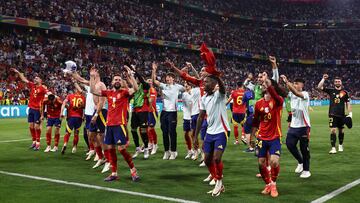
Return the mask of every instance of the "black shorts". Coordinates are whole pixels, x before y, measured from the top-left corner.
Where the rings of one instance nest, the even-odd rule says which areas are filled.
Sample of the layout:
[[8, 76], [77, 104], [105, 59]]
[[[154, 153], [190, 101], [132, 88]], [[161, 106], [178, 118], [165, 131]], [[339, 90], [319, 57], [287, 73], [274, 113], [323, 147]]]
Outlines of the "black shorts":
[[148, 112], [132, 112], [131, 121], [131, 129], [135, 129], [139, 127], [144, 127], [145, 129], [148, 125]]
[[332, 128], [337, 128], [341, 129], [344, 128], [344, 117], [333, 116], [329, 116], [329, 127]]

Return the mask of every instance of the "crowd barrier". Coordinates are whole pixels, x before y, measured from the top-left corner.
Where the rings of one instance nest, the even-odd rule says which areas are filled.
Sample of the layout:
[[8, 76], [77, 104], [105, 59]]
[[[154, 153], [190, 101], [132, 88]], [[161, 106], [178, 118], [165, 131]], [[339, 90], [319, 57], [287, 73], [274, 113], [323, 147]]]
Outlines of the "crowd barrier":
[[[14, 106], [15, 105], [6, 106], [2, 105], [4, 106], [0, 106], [0, 119], [3, 118], [14, 118], [27, 117], [29, 109], [28, 108], [26, 105], [22, 105]], [[310, 102], [310, 106], [326, 106], [330, 104], [329, 100], [311, 100]], [[179, 102], [177, 106], [177, 110], [180, 112], [182, 112], [183, 108], [183, 106], [182, 102]], [[162, 111], [163, 105], [162, 103], [157, 103], [157, 111], [160, 112]], [[360, 104], [360, 100], [351, 100], [351, 104], [357, 105]]]

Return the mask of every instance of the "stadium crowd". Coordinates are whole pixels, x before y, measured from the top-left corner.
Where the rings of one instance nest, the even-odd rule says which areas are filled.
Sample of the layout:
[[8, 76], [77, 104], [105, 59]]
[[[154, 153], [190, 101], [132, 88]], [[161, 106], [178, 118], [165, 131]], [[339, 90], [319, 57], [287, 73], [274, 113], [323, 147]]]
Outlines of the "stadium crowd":
[[[243, 51], [258, 54], [280, 56], [284, 58], [331, 59], [360, 59], [358, 48], [360, 44], [360, 31], [340, 29], [332, 30], [314, 30], [282, 29], [267, 27], [260, 27], [255, 24], [251, 26], [231, 21], [221, 21], [209, 15], [202, 15], [189, 9], [167, 6], [163, 7], [156, 3], [147, 2], [146, 4], [135, 1], [122, 0], [118, 1], [105, 0], [100, 2], [94, 1], [77, 0], [65, 1], [61, 0], [49, 1], [32, 0], [18, 1], [12, 0], [0, 5], [0, 13], [4, 15], [29, 18], [76, 26], [139, 36], [184, 43], [199, 44], [205, 40], [209, 46], [227, 50]], [[294, 11], [293, 15], [308, 19], [309, 13], [327, 13], [341, 17], [352, 12], [329, 12], [325, 9], [318, 11], [322, 7], [312, 6], [310, 10], [300, 6], [300, 11]], [[270, 11], [274, 10], [273, 15], [282, 13], [281, 6], [277, 7], [276, 0], [261, 4]], [[270, 13], [255, 7], [256, 3], [247, 0], [240, 8], [254, 7], [249, 12], [259, 9], [256, 13]], [[227, 8], [228, 3], [212, 1], [213, 5], [222, 5]], [[236, 2], [230, 3], [235, 9], [239, 7]], [[355, 11], [359, 6], [354, 6], [353, 13], [360, 13]], [[189, 1], [197, 4], [204, 1]], [[304, 8], [307, 12], [300, 14]], [[336, 7], [329, 7], [330, 11]], [[294, 5], [294, 9], [299, 8]]]
[[330, 20], [347, 19], [360, 18], [360, 2], [355, 0], [344, 1], [332, 0], [266, 0], [268, 1], [259, 0], [226, 1], [208, 0], [181, 0], [180, 2], [185, 5], [195, 5], [202, 8], [229, 13], [238, 14], [242, 16], [247, 16], [271, 18], [281, 19], [302, 20]]
[[[129, 63], [136, 64], [142, 74], [149, 78], [151, 73], [151, 63], [154, 61], [162, 62], [169, 58], [172, 61], [179, 67], [183, 67], [186, 61], [192, 62], [199, 71], [203, 64], [200, 60], [199, 53], [186, 51], [175, 49], [169, 49], [152, 46], [145, 46], [138, 44], [121, 44], [121, 42], [96, 39], [89, 39], [71, 36], [40, 30], [29, 30], [22, 28], [17, 28], [10, 31], [4, 31], [12, 29], [2, 29], [1, 33], [2, 37], [0, 45], [0, 96], [1, 104], [21, 104], [26, 103], [26, 99], [29, 93], [22, 83], [18, 81], [9, 69], [14, 67], [26, 73], [29, 78], [39, 74], [44, 80], [46, 86], [57, 94], [64, 96], [68, 93], [67, 91], [73, 89], [71, 81], [63, 77], [61, 70], [64, 66], [65, 61], [71, 59], [75, 60], [81, 68], [79, 71], [84, 77], [88, 77], [88, 67], [93, 64], [100, 68], [103, 79], [109, 86], [111, 74], [119, 69], [123, 63]], [[317, 91], [315, 88], [323, 73], [328, 73], [332, 78], [340, 73], [343, 78], [344, 85], [353, 98], [360, 97], [360, 93], [357, 88], [360, 81], [350, 80], [360, 74], [360, 70], [355, 66], [333, 66], [335, 67], [312, 65], [288, 64], [279, 64], [279, 70], [280, 74], [285, 74], [292, 78], [299, 77], [307, 80], [305, 89], [309, 91], [312, 99], [321, 99], [326, 98], [324, 94]], [[229, 91], [236, 87], [236, 82], [245, 80], [249, 72], [256, 74], [264, 69], [271, 73], [271, 67], [268, 61], [257, 61], [217, 55], [217, 65], [224, 73], [224, 80]], [[165, 75], [165, 67], [161, 66], [159, 70], [159, 75]]]

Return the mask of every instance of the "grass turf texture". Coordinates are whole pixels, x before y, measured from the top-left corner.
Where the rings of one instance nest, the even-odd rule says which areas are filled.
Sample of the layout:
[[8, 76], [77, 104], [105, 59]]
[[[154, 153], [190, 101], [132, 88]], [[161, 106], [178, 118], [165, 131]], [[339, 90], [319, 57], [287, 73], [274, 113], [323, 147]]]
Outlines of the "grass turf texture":
[[[354, 125], [352, 130], [345, 129], [344, 152], [329, 156], [330, 144], [327, 111], [329, 107], [315, 107], [311, 115], [312, 123], [310, 147], [311, 151], [311, 168], [312, 176], [308, 179], [301, 179], [294, 172], [297, 163], [288, 151], [284, 143], [282, 147], [281, 165], [280, 176], [277, 183], [280, 196], [275, 200], [269, 196], [264, 196], [259, 193], [265, 187], [262, 179], [256, 178], [254, 174], [258, 173], [257, 160], [254, 155], [242, 152], [245, 148], [244, 144], [234, 145], [233, 132], [229, 139], [227, 148], [224, 155], [224, 183], [226, 192], [215, 198], [205, 193], [213, 188], [201, 181], [208, 175], [207, 169], [198, 167], [199, 162], [184, 159], [186, 152], [182, 129], [182, 114], [178, 113], [178, 149], [179, 155], [176, 161], [162, 160], [163, 152], [161, 134], [158, 122], [157, 129], [160, 150], [148, 160], [143, 160], [142, 155], [134, 161], [142, 180], [137, 183], [131, 182], [129, 169], [119, 153], [118, 156], [118, 172], [120, 177], [119, 181], [108, 183], [103, 181], [106, 175], [100, 173], [102, 167], [95, 169], [90, 168], [96, 163], [92, 161], [85, 161], [85, 145], [80, 132], [80, 140], [77, 154], [71, 154], [72, 137], [66, 154], [62, 157], [60, 153], [43, 153], [45, 146], [45, 124], [42, 133], [41, 151], [35, 152], [28, 149], [31, 140], [7, 143], [0, 143], [0, 170], [5, 171], [49, 178], [102, 186], [183, 199], [204, 202], [214, 201], [223, 202], [309, 202], [335, 190], [359, 178], [360, 156], [359, 138], [360, 130], [359, 120], [360, 106], [353, 106], [354, 118]], [[66, 201], [77, 202], [97, 202], [101, 201], [112, 202], [161, 202], [161, 200], [83, 188], [11, 176], [0, 174], [0, 202], [62, 202]], [[20, 119], [5, 119], [0, 121], [0, 141], [23, 139], [30, 138], [25, 117]], [[331, 200], [331, 202], [358, 202], [360, 187], [359, 185]], [[283, 119], [283, 141], [285, 141], [287, 129], [286, 116], [284, 112]], [[134, 152], [134, 146], [131, 138], [130, 152]], [[64, 122], [61, 136], [64, 136]], [[60, 142], [60, 149], [63, 141], [61, 137]]]

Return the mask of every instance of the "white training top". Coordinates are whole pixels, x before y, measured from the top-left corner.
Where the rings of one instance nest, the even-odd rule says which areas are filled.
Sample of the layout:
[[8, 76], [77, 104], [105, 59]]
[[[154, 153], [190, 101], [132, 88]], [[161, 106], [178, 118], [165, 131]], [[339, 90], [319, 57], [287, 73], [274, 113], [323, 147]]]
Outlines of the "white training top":
[[193, 105], [191, 111], [191, 116], [199, 114], [200, 110], [201, 94], [201, 92], [199, 87], [196, 87], [191, 89], [191, 93]]
[[211, 95], [204, 95], [201, 100], [200, 109], [201, 110], [205, 110], [207, 115], [207, 119], [208, 125], [207, 130], [207, 134], [213, 135], [221, 133], [226, 133], [230, 131], [230, 126], [228, 122], [228, 119], [226, 107], [226, 98], [225, 94], [221, 94], [218, 90]]
[[178, 84], [169, 85], [162, 83], [160, 83], [160, 87], [162, 91], [163, 103], [163, 111], [170, 112], [175, 112], [177, 111], [177, 107], [176, 109], [178, 98], [179, 92], [184, 92], [185, 90], [183, 86]]
[[186, 120], [190, 120], [191, 118], [192, 104], [193, 106], [192, 98], [192, 94], [191, 96], [188, 92], [184, 92], [182, 95], [183, 107], [183, 119]]
[[290, 126], [290, 127], [295, 128], [306, 127], [310, 127], [310, 121], [309, 110], [310, 100], [308, 92], [304, 91], [301, 92], [304, 96], [304, 98], [299, 97], [295, 95], [291, 92], [289, 93], [292, 115], [292, 120]]
[[86, 92], [87, 90], [86, 97], [85, 111], [85, 115], [93, 116], [91, 115], [93, 115], [95, 110], [95, 106], [93, 98], [93, 94], [91, 93], [90, 92], [90, 86], [85, 86]]

